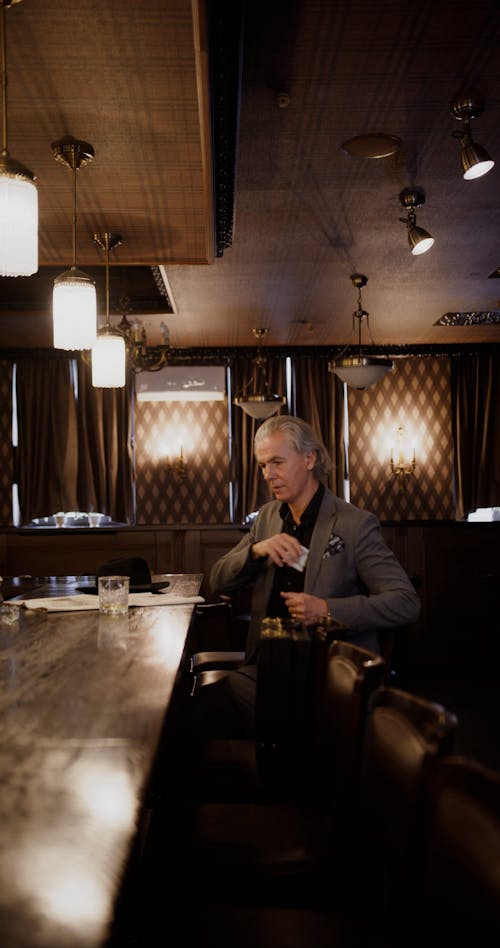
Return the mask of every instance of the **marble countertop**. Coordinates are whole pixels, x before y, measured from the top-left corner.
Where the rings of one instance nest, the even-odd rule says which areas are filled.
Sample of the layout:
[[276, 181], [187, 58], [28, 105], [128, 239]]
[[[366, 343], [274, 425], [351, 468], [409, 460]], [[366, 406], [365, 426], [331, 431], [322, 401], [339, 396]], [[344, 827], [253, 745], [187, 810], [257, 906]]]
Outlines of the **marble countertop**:
[[[116, 900], [122, 882], [191, 619], [193, 605], [130, 609], [126, 617], [108, 617], [95, 612], [41, 613], [3, 606], [0, 624], [0, 944], [14, 948], [90, 948], [106, 944]], [[168, 576], [177, 595], [192, 596], [199, 592], [201, 575]]]

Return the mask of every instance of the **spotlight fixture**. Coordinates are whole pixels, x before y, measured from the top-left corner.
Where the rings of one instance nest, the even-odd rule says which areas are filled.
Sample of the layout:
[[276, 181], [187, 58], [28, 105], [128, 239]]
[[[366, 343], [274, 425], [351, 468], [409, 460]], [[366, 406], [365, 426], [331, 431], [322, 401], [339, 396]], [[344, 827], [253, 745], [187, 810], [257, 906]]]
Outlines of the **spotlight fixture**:
[[121, 388], [125, 386], [126, 376], [126, 352], [125, 339], [122, 332], [112, 327], [110, 323], [110, 304], [109, 259], [110, 251], [122, 241], [121, 235], [106, 232], [93, 234], [94, 242], [106, 252], [106, 284], [105, 288], [106, 310], [106, 324], [98, 330], [96, 343], [92, 350], [91, 358], [92, 362], [92, 386], [102, 388]]
[[20, 163], [10, 157], [7, 145], [7, 98], [6, 33], [5, 10], [19, 0], [0, 0], [1, 83], [2, 87], [2, 149], [0, 155], [0, 276], [30, 276], [38, 271], [38, 197], [34, 174]]
[[54, 279], [53, 309], [54, 347], [67, 350], [82, 350], [91, 349], [96, 341], [97, 320], [96, 313], [96, 294], [94, 281], [86, 274], [76, 267], [77, 180], [77, 170], [94, 159], [94, 148], [88, 143], [67, 136], [51, 144], [54, 159], [73, 170], [73, 262], [71, 268]]
[[461, 150], [460, 157], [464, 180], [472, 180], [488, 173], [494, 167], [494, 162], [486, 150], [472, 139], [470, 124], [471, 120], [480, 116], [484, 109], [484, 103], [480, 94], [474, 90], [468, 90], [457, 95], [450, 105], [451, 114], [457, 119], [463, 122], [463, 131], [452, 133], [461, 140]]
[[408, 209], [408, 218], [400, 218], [401, 222], [407, 225], [408, 231], [408, 242], [413, 255], [419, 255], [428, 251], [434, 245], [434, 238], [424, 229], [416, 225], [416, 219], [415, 208], [423, 206], [425, 202], [425, 194], [422, 188], [415, 187], [409, 187], [404, 189], [400, 192], [399, 199], [400, 203], [403, 207]]
[[262, 353], [262, 343], [269, 330], [265, 328], [254, 328], [253, 333], [258, 341], [258, 350], [254, 362], [263, 378], [262, 388], [250, 394], [243, 394], [234, 398], [234, 404], [242, 408], [244, 413], [257, 420], [267, 419], [277, 412], [281, 406], [286, 403], [286, 397], [271, 392], [269, 382], [266, 376], [267, 357]]
[[[366, 389], [381, 379], [386, 373], [394, 367], [393, 361], [389, 359], [363, 355], [361, 341], [361, 326], [365, 318], [371, 343], [373, 344], [369, 323], [369, 313], [362, 308], [362, 287], [366, 286], [368, 279], [364, 274], [356, 273], [350, 277], [352, 283], [358, 290], [358, 308], [352, 315], [352, 336], [355, 332], [356, 320], [358, 325], [358, 350], [356, 355], [348, 356], [341, 355], [328, 364], [329, 371], [334, 373], [350, 387], [361, 390]], [[349, 344], [343, 351], [347, 351]]]

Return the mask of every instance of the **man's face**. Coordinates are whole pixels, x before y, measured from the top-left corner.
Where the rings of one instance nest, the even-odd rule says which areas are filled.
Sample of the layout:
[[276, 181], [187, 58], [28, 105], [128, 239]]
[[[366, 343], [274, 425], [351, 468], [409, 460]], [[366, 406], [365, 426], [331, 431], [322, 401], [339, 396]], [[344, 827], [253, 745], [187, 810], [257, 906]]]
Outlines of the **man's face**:
[[255, 455], [264, 478], [269, 484], [277, 500], [293, 505], [300, 502], [302, 498], [309, 495], [316, 482], [312, 472], [316, 460], [315, 452], [304, 454], [297, 453], [283, 432], [275, 432], [262, 440], [256, 448]]

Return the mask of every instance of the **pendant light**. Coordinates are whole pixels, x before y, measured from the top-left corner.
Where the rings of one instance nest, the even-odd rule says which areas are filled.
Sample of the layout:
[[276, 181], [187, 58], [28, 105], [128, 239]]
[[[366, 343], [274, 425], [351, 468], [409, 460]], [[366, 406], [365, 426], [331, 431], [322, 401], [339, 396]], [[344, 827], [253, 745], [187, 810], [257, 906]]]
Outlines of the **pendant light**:
[[94, 281], [85, 273], [76, 268], [77, 183], [77, 170], [94, 159], [94, 150], [90, 144], [68, 136], [51, 144], [53, 156], [59, 162], [73, 170], [73, 265], [54, 280], [53, 309], [54, 347], [67, 350], [80, 350], [91, 349], [96, 340], [97, 321], [96, 312], [96, 295]]
[[22, 0], [0, 0], [2, 109], [2, 149], [0, 155], [0, 276], [30, 276], [38, 271], [38, 198], [34, 174], [20, 163], [10, 157], [7, 145], [7, 99], [6, 32], [5, 12], [6, 8]]
[[126, 352], [125, 339], [123, 333], [117, 329], [113, 329], [110, 323], [109, 252], [122, 241], [121, 235], [105, 232], [94, 234], [93, 239], [106, 253], [106, 284], [105, 288], [106, 310], [106, 324], [97, 332], [97, 339], [91, 353], [92, 365], [92, 386], [100, 388], [121, 388], [125, 386], [126, 376]]
[[271, 392], [269, 382], [265, 374], [265, 370], [267, 363], [267, 358], [262, 352], [263, 338], [268, 334], [268, 329], [262, 328], [253, 328], [253, 334], [258, 340], [259, 345], [257, 355], [254, 360], [256, 366], [263, 376], [263, 382], [261, 390], [248, 394], [243, 394], [234, 398], [234, 404], [242, 408], [243, 412], [256, 420], [267, 419], [277, 412], [286, 402], [286, 397]]
[[356, 319], [358, 323], [358, 351], [356, 355], [350, 356], [340, 356], [329, 364], [329, 371], [334, 373], [350, 387], [361, 390], [366, 389], [380, 380], [389, 370], [393, 369], [393, 361], [389, 359], [363, 355], [361, 341], [361, 329], [363, 320], [365, 319], [372, 344], [369, 322], [369, 313], [362, 308], [361, 289], [368, 283], [368, 278], [364, 274], [354, 273], [350, 278], [352, 283], [358, 290], [358, 309], [353, 313], [352, 332], [354, 334]]

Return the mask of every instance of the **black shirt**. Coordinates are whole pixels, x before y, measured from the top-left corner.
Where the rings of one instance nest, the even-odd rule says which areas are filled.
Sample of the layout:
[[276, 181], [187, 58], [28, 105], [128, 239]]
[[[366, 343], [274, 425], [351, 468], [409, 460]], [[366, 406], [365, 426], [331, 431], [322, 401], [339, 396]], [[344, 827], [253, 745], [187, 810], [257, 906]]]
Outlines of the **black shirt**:
[[[280, 515], [283, 521], [282, 531], [296, 537], [301, 544], [309, 549], [312, 535], [321, 503], [323, 499], [325, 489], [324, 485], [320, 484], [315, 494], [301, 516], [300, 522], [296, 524], [287, 503], [283, 503], [280, 508]], [[275, 566], [275, 576], [267, 611], [267, 616], [289, 618], [289, 612], [284, 601], [280, 595], [281, 591], [303, 592], [305, 571], [301, 572], [288, 565], [280, 567]]]

